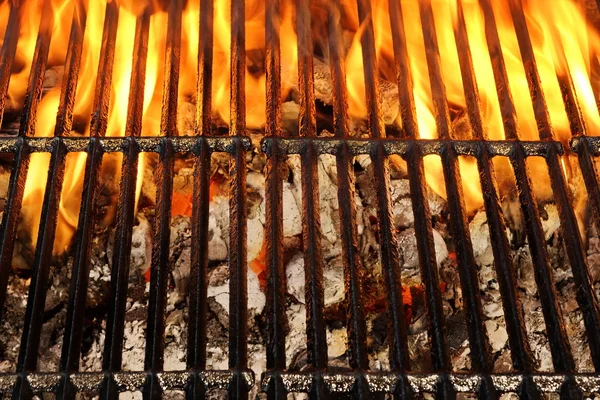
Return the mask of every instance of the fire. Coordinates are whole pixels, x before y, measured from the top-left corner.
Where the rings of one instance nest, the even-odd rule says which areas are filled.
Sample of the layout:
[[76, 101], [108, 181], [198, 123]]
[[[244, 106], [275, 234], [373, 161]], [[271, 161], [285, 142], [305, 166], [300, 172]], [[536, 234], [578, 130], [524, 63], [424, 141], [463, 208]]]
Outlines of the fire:
[[[532, 0], [492, 0], [493, 7], [509, 78], [510, 88], [516, 105], [520, 139], [525, 140], [539, 140], [539, 135], [523, 64], [509, 7], [510, 1], [523, 6], [541, 80], [556, 137], [566, 144], [571, 136], [570, 125], [556, 75], [570, 73], [589, 134], [594, 135], [600, 121], [590, 77], [590, 57], [598, 57], [600, 42], [597, 30], [587, 23], [585, 14], [576, 1], [556, 0], [549, 8], [546, 3]], [[457, 2], [460, 1], [464, 11], [470, 45], [487, 134], [490, 139], [501, 140], [505, 137], [492, 67], [486, 40], [484, 17], [478, 0], [403, 0], [401, 4], [404, 18], [408, 52], [414, 87], [414, 94], [420, 134], [423, 139], [435, 139], [438, 135], [435, 120], [421, 18], [421, 6], [426, 2], [431, 2], [440, 54], [441, 66], [450, 110], [466, 110], [466, 106], [455, 37]], [[360, 38], [365, 24], [359, 26], [356, 1], [343, 1], [347, 18], [355, 33], [346, 58], [347, 81], [350, 113], [354, 118], [366, 118], [366, 109]], [[395, 70], [391, 68], [394, 57], [387, 0], [372, 0], [371, 5], [376, 47], [381, 78], [396, 83]], [[482, 207], [477, 168], [474, 160], [460, 159], [460, 166], [466, 205], [470, 212]], [[437, 157], [426, 157], [425, 164], [428, 183], [433, 190], [445, 197], [442, 168]], [[530, 163], [533, 178], [537, 177], [544, 166], [540, 159]], [[542, 199], [552, 196], [547, 180], [536, 193]], [[470, 131], [454, 131], [456, 138], [471, 139]], [[507, 168], [499, 171], [499, 181], [509, 172]]]
[[[144, 94], [142, 136], [159, 135], [168, 14], [158, 1], [110, 0], [89, 0], [84, 2], [87, 12], [80, 73], [73, 112], [79, 131], [72, 135], [90, 135], [90, 123], [95, 93], [107, 2], [116, 1], [120, 7], [106, 132], [100, 133], [110, 136], [125, 136], [136, 25], [143, 12], [151, 12]], [[424, 40], [421, 13], [424, 2], [431, 2], [443, 76], [452, 118], [467, 121], [466, 104], [455, 38], [457, 6], [460, 1], [464, 12], [487, 135], [490, 139], [501, 140], [505, 135], [486, 38], [484, 17], [478, 0], [403, 0], [402, 6], [420, 137], [427, 139], [438, 138]], [[573, 81], [581, 111], [590, 135], [596, 133], [600, 122], [591, 71], [592, 61], [599, 62], [600, 42], [597, 30], [587, 22], [585, 13], [575, 1], [555, 0], [550, 8], [542, 1], [522, 0], [538, 69], [556, 137], [566, 144], [572, 134], [557, 78], [568, 74]], [[361, 40], [368, 22], [373, 24], [379, 76], [388, 82], [396, 83], [388, 0], [371, 0], [372, 13], [361, 25], [359, 21], [356, 0], [342, 0], [346, 50], [345, 66], [349, 113], [354, 119], [367, 119]], [[48, 66], [64, 65], [70, 28], [77, 2], [65, 0], [49, 0], [50, 7], [45, 8], [43, 1], [29, 0], [22, 4], [20, 34], [8, 96], [8, 109], [17, 110], [23, 105], [42, 14], [49, 11], [54, 16]], [[510, 1], [520, 4], [521, 0], [491, 0], [517, 113], [520, 139], [534, 140], [539, 138], [524, 68], [509, 6]], [[266, 79], [263, 66], [265, 47], [265, 2], [261, 0], [246, 0], [246, 66], [245, 77], [247, 126], [259, 129], [265, 125]], [[213, 59], [212, 104], [215, 118], [225, 123], [229, 121], [231, 6], [230, 0], [214, 0], [213, 21]], [[179, 101], [195, 101], [197, 94], [198, 49], [200, 33], [200, 0], [188, 0], [183, 11]], [[86, 155], [75, 154], [68, 157], [59, 215], [55, 253], [68, 247], [76, 228]], [[295, 30], [295, 1], [281, 0], [280, 11], [282, 100], [286, 98], [297, 79], [297, 42]], [[23, 217], [31, 222], [31, 239], [35, 244], [49, 160], [49, 154], [32, 154], [23, 207]], [[35, 136], [53, 136], [61, 88], [57, 87], [45, 93], [39, 106]], [[477, 168], [474, 159], [460, 159], [466, 206], [471, 212], [482, 206]], [[426, 176], [431, 189], [444, 196], [443, 170], [437, 157], [426, 157]], [[326, 24], [323, 2], [317, 0], [312, 3], [314, 32]], [[103, 165], [119, 172], [121, 156], [105, 155]], [[1, 2], [0, 7], [0, 24], [6, 27], [11, 2]], [[540, 198], [549, 197], [551, 193], [546, 177], [537, 193]], [[137, 190], [139, 195], [145, 159], [143, 153], [140, 157]], [[534, 179], [538, 176], [543, 164], [533, 160], [530, 166]], [[470, 139], [471, 132], [464, 128], [453, 133], [456, 138]], [[499, 181], [511, 171], [498, 169]], [[400, 116], [396, 115], [395, 124], [400, 125]], [[181, 135], [189, 135], [195, 132], [177, 132]], [[5, 32], [0, 32], [0, 41], [4, 40]], [[180, 207], [188, 214], [187, 204]], [[570, 172], [566, 161], [565, 174]]]

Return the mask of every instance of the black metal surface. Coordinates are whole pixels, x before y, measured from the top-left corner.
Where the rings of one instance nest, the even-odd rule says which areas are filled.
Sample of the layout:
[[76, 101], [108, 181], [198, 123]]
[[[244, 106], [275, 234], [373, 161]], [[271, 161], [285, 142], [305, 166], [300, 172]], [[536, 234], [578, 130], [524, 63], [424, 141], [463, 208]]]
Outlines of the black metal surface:
[[[566, 399], [600, 391], [600, 311], [560, 159], [564, 149], [554, 137], [520, 0], [509, 2], [540, 131], [540, 141], [521, 140], [490, 0], [479, 0], [485, 19], [487, 40], [507, 140], [489, 141], [484, 124], [462, 7], [459, 1], [455, 37], [473, 140], [457, 140], [452, 130], [430, 0], [419, 1], [439, 139], [423, 141], [419, 134], [401, 2], [388, 1], [403, 130], [398, 138], [390, 138], [383, 123], [371, 4], [369, 0], [357, 0], [358, 18], [364, 29], [361, 39], [369, 138], [350, 137], [344, 49], [340, 23], [340, 0], [327, 3], [328, 50], [333, 92], [334, 137], [317, 137], [310, 0], [297, 0], [299, 136], [283, 137], [281, 123], [280, 0], [265, 1], [266, 128], [261, 148], [267, 156], [266, 191], [266, 370], [259, 384], [269, 399], [284, 399], [289, 392], [306, 392], [314, 399], [324, 399], [338, 393], [350, 393], [357, 398], [372, 398], [383, 391], [405, 399], [422, 392], [435, 393], [438, 398], [454, 398], [460, 392], [476, 392], [479, 398], [494, 398], [505, 392], [518, 392], [521, 398], [536, 399], [544, 392], [558, 392]], [[51, 153], [17, 369], [15, 374], [0, 374], [0, 391], [19, 399], [31, 398], [35, 392], [53, 392], [61, 399], [73, 399], [79, 391], [99, 391], [101, 399], [115, 399], [125, 390], [140, 390], [146, 399], [162, 398], [164, 390], [185, 390], [188, 399], [204, 398], [211, 389], [227, 389], [230, 398], [245, 399], [256, 381], [248, 366], [246, 153], [254, 148], [246, 132], [245, 75], [245, 0], [231, 0], [230, 136], [212, 136], [213, 2], [201, 0], [195, 137], [178, 137], [177, 112], [183, 0], [169, 1], [160, 137], [140, 138], [151, 7], [137, 17], [125, 138], [110, 138], [106, 135], [119, 8], [118, 1], [107, 5], [89, 137], [70, 137], [87, 11], [82, 1], [76, 1], [55, 131], [52, 138], [33, 138], [54, 20], [50, 1], [45, 1], [18, 136], [0, 138], [0, 152], [15, 154], [8, 195], [0, 229], [0, 308], [4, 305], [11, 261], [29, 162], [33, 153]], [[337, 373], [328, 368], [317, 164], [319, 154], [336, 156], [340, 221], [356, 221], [353, 156], [370, 155], [373, 166], [373, 188], [376, 192], [380, 256], [388, 303], [389, 372], [370, 371], [359, 236], [355, 222], [347, 222], [341, 232], [347, 308], [348, 355], [351, 372]], [[123, 153], [102, 372], [78, 373], [96, 197], [103, 154], [110, 152]], [[85, 181], [73, 254], [73, 268], [59, 373], [39, 373], [37, 366], [45, 296], [67, 154], [86, 152]], [[194, 155], [194, 173], [187, 371], [163, 371], [166, 292], [169, 275], [169, 240], [175, 154], [187, 152]], [[230, 227], [229, 370], [209, 371], [206, 364], [209, 179], [212, 152], [227, 152], [231, 157]], [[141, 152], [157, 153], [159, 162], [155, 172], [157, 187], [144, 371], [122, 372], [125, 311], [138, 162]], [[419, 262], [425, 294], [433, 371], [412, 374], [409, 360], [401, 278], [402, 257], [398, 250], [391, 210], [388, 156], [401, 155], [407, 161]], [[461, 286], [465, 302], [472, 367], [469, 374], [453, 373], [449, 356], [425, 176], [423, 157], [432, 153], [441, 157]], [[513, 374], [495, 374], [486, 332], [458, 162], [458, 156], [476, 157], [514, 368]], [[537, 373], [526, 332], [492, 158], [508, 157], [514, 171], [555, 373]], [[286, 155], [300, 154], [302, 173], [302, 232], [305, 268], [307, 367], [303, 372], [286, 371], [286, 280], [283, 257], [283, 165]], [[557, 295], [527, 158], [536, 156], [546, 160], [566, 247], [596, 373], [583, 375], [576, 370]], [[592, 157], [600, 155], [600, 138], [588, 137], [569, 72], [557, 75], [572, 130], [571, 150], [577, 155], [595, 216], [600, 216], [600, 192]], [[0, 58], [0, 114], [3, 114], [19, 30], [19, 6], [12, 3]]]

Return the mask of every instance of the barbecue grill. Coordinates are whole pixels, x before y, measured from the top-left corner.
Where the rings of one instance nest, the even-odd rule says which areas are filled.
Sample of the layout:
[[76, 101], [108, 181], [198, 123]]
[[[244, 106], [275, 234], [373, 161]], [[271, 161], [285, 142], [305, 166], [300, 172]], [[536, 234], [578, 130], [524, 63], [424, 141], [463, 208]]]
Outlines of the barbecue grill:
[[[485, 17], [487, 39], [507, 140], [487, 140], [462, 6], [459, 0], [455, 37], [473, 139], [459, 140], [451, 126], [431, 3], [419, 2], [439, 139], [420, 139], [400, 0], [388, 2], [403, 130], [390, 132], [383, 122], [370, 0], [357, 0], [359, 19], [365, 28], [361, 38], [369, 138], [350, 137], [339, 1], [331, 1], [327, 8], [328, 48], [333, 90], [333, 137], [318, 136], [313, 81], [313, 57], [310, 0], [296, 0], [296, 28], [298, 40], [299, 136], [285, 136], [281, 127], [281, 68], [278, 0], [267, 0], [265, 18], [266, 124], [261, 146], [267, 157], [266, 192], [266, 373], [255, 377], [248, 365], [247, 266], [246, 153], [254, 148], [246, 130], [244, 0], [231, 0], [230, 109], [229, 136], [216, 135], [211, 118], [213, 59], [213, 0], [201, 0], [195, 136], [178, 136], [177, 116], [183, 0], [172, 0], [163, 6], [169, 11], [160, 131], [158, 137], [142, 137], [142, 111], [151, 9], [137, 16], [125, 137], [105, 137], [120, 2], [107, 3], [89, 137], [70, 137], [87, 14], [82, 0], [77, 0], [70, 34], [54, 137], [34, 137], [53, 25], [53, 11], [49, 0], [44, 4], [18, 135], [0, 136], [0, 151], [14, 155], [7, 199], [0, 229], [0, 309], [4, 306], [29, 162], [33, 153], [44, 152], [51, 155], [16, 373], [0, 374], [0, 391], [19, 399], [52, 392], [60, 399], [75, 398], [77, 392], [97, 391], [102, 399], [117, 398], [122, 391], [142, 391], [145, 398], [160, 398], [165, 390], [185, 390], [189, 398], [203, 398], [214, 389], [227, 389], [230, 398], [246, 398], [255, 384], [271, 398], [285, 398], [289, 392], [306, 392], [310, 398], [328, 398], [335, 394], [351, 394], [364, 399], [383, 392], [403, 398], [426, 392], [446, 399], [462, 392], [476, 393], [480, 398], [492, 398], [513, 391], [523, 398], [539, 398], [542, 393], [559, 393], [566, 399], [600, 391], [600, 310], [561, 161], [565, 148], [554, 135], [521, 2], [511, 0], [511, 11], [539, 130], [539, 141], [519, 141], [516, 114], [490, 0], [479, 0]], [[123, 153], [102, 372], [79, 372], [92, 235], [103, 153]], [[176, 153], [192, 153], [194, 160], [192, 234], [187, 371], [163, 371], [164, 341], [174, 163]], [[87, 152], [83, 193], [73, 248], [74, 260], [59, 372], [39, 372], [38, 359], [46, 290], [68, 153]], [[122, 372], [125, 309], [139, 155], [146, 152], [158, 154], [156, 201], [144, 370]], [[229, 361], [228, 370], [210, 370], [206, 368], [209, 171], [213, 151], [230, 154]], [[353, 157], [369, 155], [373, 165], [382, 271], [385, 278], [389, 319], [389, 373], [370, 370], [357, 228], [354, 198]], [[394, 153], [407, 161], [421, 278], [424, 285], [433, 370], [412, 374], [408, 357], [406, 320], [402, 297], [401, 264], [391, 210], [388, 157]], [[336, 162], [340, 220], [345, 222], [341, 234], [347, 302], [348, 355], [351, 371], [341, 372], [328, 368], [317, 165], [319, 155], [334, 154]], [[449, 213], [465, 307], [472, 366], [471, 373], [452, 373], [445, 335], [445, 324], [424, 170], [423, 157], [434, 154], [442, 160]], [[300, 372], [286, 371], [286, 291], [282, 241], [283, 229], [282, 164], [286, 155], [300, 154], [302, 169], [302, 230], [306, 286], [306, 337], [308, 368]], [[495, 374], [484, 319], [458, 161], [462, 155], [476, 158], [514, 370], [512, 374]], [[507, 157], [514, 172], [555, 372], [537, 372], [527, 336], [493, 164], [494, 157]], [[587, 336], [595, 374], [576, 370], [556, 291], [527, 159], [541, 156], [546, 162]], [[588, 135], [569, 71], [557, 74], [571, 129], [570, 151], [577, 156], [594, 219], [600, 216], [600, 192], [593, 158], [600, 154], [600, 139]], [[12, 2], [0, 57], [0, 116], [3, 112], [20, 31], [20, 1]]]

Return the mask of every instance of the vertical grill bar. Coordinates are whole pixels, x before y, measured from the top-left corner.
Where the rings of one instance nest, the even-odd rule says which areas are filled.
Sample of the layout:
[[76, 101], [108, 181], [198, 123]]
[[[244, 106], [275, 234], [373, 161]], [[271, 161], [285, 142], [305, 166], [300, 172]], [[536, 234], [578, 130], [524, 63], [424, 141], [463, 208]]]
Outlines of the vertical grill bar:
[[[484, 145], [479, 149], [478, 162], [482, 191], [490, 233], [490, 239], [494, 256], [494, 262], [502, 299], [502, 303], [508, 331], [512, 362], [515, 370], [525, 374], [529, 374], [534, 371], [533, 357], [527, 337], [521, 302], [518, 297], [516, 277], [512, 267], [513, 261], [510, 255], [510, 247], [506, 233], [506, 228], [496, 187], [494, 165], [488, 147]], [[455, 27], [455, 36], [465, 94], [473, 136], [477, 139], [487, 139], [487, 133], [484, 127], [482, 116], [481, 106], [468, 38], [462, 0], [458, 0], [457, 4], [458, 18]], [[540, 395], [531, 378], [525, 378], [520, 391], [520, 398], [537, 399]]]
[[[119, 322], [124, 319], [127, 295], [128, 277], [135, 203], [135, 195], [136, 179], [139, 153], [136, 142], [129, 141], [122, 161], [122, 174], [120, 182], [119, 201], [120, 206], [117, 210], [116, 225], [112, 264], [109, 310], [107, 321], [107, 332], [103, 357], [103, 370], [113, 372], [120, 370], [122, 359], [122, 349], [124, 324]], [[147, 9], [137, 18], [134, 42], [133, 57], [127, 120], [125, 131], [125, 136], [140, 136], [142, 127], [143, 96], [145, 85], [145, 75], [151, 10]], [[118, 394], [117, 383], [110, 377], [106, 377], [100, 392], [102, 399], [117, 398]], [[85, 299], [85, 292], [80, 294]]]
[[[587, 131], [582, 113], [579, 104], [568, 64], [565, 56], [563, 47], [559, 37], [554, 37], [553, 41], [556, 47], [557, 56], [564, 67], [564, 71], [560, 73], [557, 68], [557, 77], [570, 123], [572, 136], [575, 137], [587, 135]], [[598, 185], [596, 169], [591, 156], [588, 143], [584, 140], [579, 152], [578, 157], [582, 172], [583, 178], [588, 194], [588, 198], [592, 207], [595, 216], [600, 218], [600, 190]], [[588, 337], [591, 355], [596, 370], [600, 372], [600, 337], [594, 334]], [[596, 332], [600, 331], [600, 312], [598, 311], [597, 300], [594, 296], [592, 299], [597, 308], [590, 310], [589, 320], [586, 320], [586, 328]], [[589, 289], [593, 297], [593, 288], [590, 283]]]
[[[202, 370], [206, 369], [207, 295], [208, 247], [209, 235], [208, 224], [209, 218], [210, 152], [206, 141], [202, 140], [198, 149], [194, 166], [194, 195], [192, 201], [192, 243], [191, 254], [189, 323], [187, 367], [196, 370]], [[197, 110], [195, 123], [196, 133], [202, 136], [211, 135], [212, 127], [211, 115], [213, 30], [213, 0], [201, 0], [200, 7], [200, 32], [198, 50]], [[187, 399], [205, 398], [206, 388], [198, 375], [194, 374], [192, 383], [187, 390]]]
[[[231, 186], [230, 201], [230, 235], [229, 242], [230, 252], [229, 256], [230, 266], [229, 341], [229, 368], [234, 371], [234, 376], [229, 388], [229, 397], [236, 399], [246, 399], [248, 395], [248, 388], [241, 373], [247, 369], [247, 242], [246, 175], [245, 153], [242, 142], [239, 138], [234, 140], [234, 147], [235, 153], [230, 163]], [[246, 115], [245, 109], [245, 0], [231, 0], [231, 59], [230, 82], [231, 86], [230, 99], [230, 136], [245, 136]]]
[[60, 136], [67, 135], [71, 132], [73, 117], [73, 110], [80, 68], [83, 45], [83, 39], [87, 17], [86, 5], [83, 0], [77, 0], [73, 2], [74, 6], [74, 11], [70, 34], [69, 45], [67, 51], [65, 66], [64, 65], [65, 74], [62, 84], [60, 101], [57, 116], [57, 121], [55, 131], [55, 136]]
[[[394, 234], [395, 228], [393, 223], [391, 203], [389, 192], [389, 168], [387, 156], [382, 144], [378, 142], [371, 152], [375, 182], [374, 188], [378, 198], [378, 217], [382, 267], [387, 285], [387, 294], [389, 303], [388, 312], [391, 322], [390, 326], [392, 341], [390, 351], [390, 364], [393, 370], [403, 372], [410, 370], [406, 328], [400, 271], [401, 267], [404, 263], [399, 253], [396, 238]], [[360, 23], [366, 24], [364, 32], [361, 38], [369, 126], [372, 136], [376, 138], [386, 137], [379, 98], [379, 83], [377, 75], [377, 64], [371, 6], [369, 0], [358, 0], [358, 11]], [[397, 386], [397, 396], [405, 396], [411, 391], [407, 381], [403, 379], [402, 384]]]
[[[478, 268], [474, 258], [472, 246], [465, 209], [461, 180], [456, 151], [451, 142], [447, 143], [441, 155], [449, 207], [456, 246], [457, 261], [462, 289], [465, 300], [465, 307], [471, 353], [472, 369], [476, 372], [491, 373], [492, 369], [491, 351], [483, 323], [483, 316], [479, 294], [479, 287], [477, 273]], [[432, 91], [433, 103], [439, 135], [441, 139], [453, 138], [453, 133], [451, 128], [445, 88], [442, 77], [438, 46], [432, 8], [430, 0], [420, 2], [421, 16], [429, 69]], [[485, 398], [498, 397], [490, 378], [484, 378], [479, 390], [479, 398]]]
[[[318, 157], [315, 152], [312, 142], [307, 142], [301, 156], [303, 211], [302, 216], [305, 276], [307, 351], [308, 364], [315, 372], [324, 370], [327, 366], [327, 349], [325, 323], [323, 315], [324, 303], [323, 270], [323, 259], [321, 243], [321, 235], [318, 175]], [[312, 42], [310, 0], [296, 0], [296, 24], [298, 40], [298, 66], [300, 118], [300, 136], [305, 137], [316, 137], [316, 111], [314, 93], [313, 47]], [[317, 374], [313, 378], [310, 395], [313, 399], [326, 399], [327, 395], [324, 383], [321, 377]]]
[[[561, 311], [556, 298], [556, 291], [544, 241], [544, 235], [528, 169], [526, 164], [524, 151], [522, 145], [517, 145], [510, 159], [514, 172], [525, 221], [525, 225], [534, 267], [534, 273], [539, 295], [545, 322], [555, 370], [560, 373], [574, 370], [574, 364], [563, 321]], [[519, 137], [516, 110], [509, 87], [509, 83], [493, 12], [490, 0], [480, 0], [480, 5], [484, 14], [486, 29], [486, 37], [492, 62], [500, 107], [506, 136], [515, 140]]]
[[[574, 211], [570, 204], [570, 194], [567, 188], [560, 163], [560, 157], [555, 146], [549, 146], [546, 158], [556, 203], [558, 207], [565, 245], [577, 289], [576, 297], [583, 313], [586, 328], [593, 362], [596, 370], [600, 370], [600, 339], [598, 335], [600, 328], [600, 310], [591, 281], [586, 256], [584, 252]], [[542, 91], [540, 79], [537, 70], [533, 50], [528, 34], [522, 4], [518, 4], [513, 0], [510, 4], [520, 49], [526, 68], [536, 119], [542, 139], [554, 139], [547, 110], [547, 105]]]
[[[11, 175], [8, 189], [7, 198], [0, 227], [0, 310], [4, 309], [8, 281], [17, 228], [23, 197], [30, 157], [29, 147], [24, 141], [20, 141], [14, 156]], [[11, 3], [8, 22], [0, 56], [0, 126], [2, 121], [8, 88], [11, 74], [10, 73], [15, 56], [20, 27], [20, 12], [18, 3]]]
[[[367, 371], [369, 367], [366, 343], [367, 332], [364, 311], [362, 303], [362, 280], [363, 268], [358, 246], [356, 220], [354, 177], [352, 171], [352, 153], [345, 142], [338, 150], [336, 158], [338, 177], [338, 196], [340, 219], [343, 223], [341, 229], [342, 251], [344, 266], [345, 288], [347, 311], [348, 349], [350, 368], [359, 371]], [[334, 132], [336, 137], [343, 138], [348, 136], [348, 125], [347, 94], [344, 63], [343, 46], [341, 42], [340, 21], [340, 5], [339, 0], [330, 3], [328, 7], [328, 32], [330, 61], [333, 88]], [[359, 374], [354, 389], [357, 398], [366, 398], [370, 397], [368, 386], [364, 377]]]
[[[125, 306], [127, 294], [127, 280], [129, 263], [133, 217], [135, 182], [130, 176], [135, 176], [137, 169], [137, 149], [134, 144], [130, 142], [127, 150], [124, 154], [122, 164], [122, 174], [120, 182], [119, 204], [121, 204], [117, 211], [117, 229], [115, 237], [111, 278], [109, 309], [107, 320], [106, 336], [103, 354], [103, 372], [115, 372], [121, 369]], [[128, 122], [126, 126], [126, 135], [140, 134], [134, 130], [141, 128], [137, 122], [140, 118], [136, 114], [141, 112], [141, 107], [131, 98], [144, 95], [144, 74], [132, 75], [128, 113]], [[134, 43], [133, 67], [145, 66], [147, 34], [149, 22], [149, 16], [143, 16], [136, 21], [136, 33]], [[100, 399], [116, 399], [118, 395], [118, 386], [111, 376], [106, 376], [100, 390]], [[108, 3], [106, 13], [114, 19], [118, 19], [118, 9], [109, 9], [112, 3]], [[105, 20], [105, 31], [108, 22], [115, 32], [113, 37], [116, 37], [117, 21], [112, 22]]]
[[[275, 373], [268, 386], [267, 393], [269, 399], [286, 399], [286, 391], [281, 378], [277, 373], [286, 369], [286, 356], [285, 352], [287, 319], [286, 314], [286, 280], [283, 262], [283, 249], [282, 245], [283, 227], [282, 180], [281, 171], [282, 153], [279, 147], [279, 142], [274, 140], [268, 156], [266, 171], [266, 236], [266, 273], [268, 278], [266, 296], [267, 330], [266, 346], [267, 350], [267, 369]], [[266, 47], [266, 127], [265, 137], [278, 137], [282, 135], [281, 126], [281, 88], [280, 39], [279, 35], [280, 25], [280, 0], [267, 0], [265, 5], [266, 9], [265, 37]]]
[[54, 12], [52, 8], [52, 4], [50, 0], [44, 1], [37, 40], [28, 82], [27, 92], [25, 96], [19, 131], [22, 136], [31, 136], [35, 135], [35, 125], [38, 106], [41, 99], [43, 87], [43, 83], [54, 21]]
[[157, 183], [156, 200], [156, 211], [152, 249], [150, 292], [146, 338], [145, 369], [150, 373], [143, 390], [144, 399], [154, 399], [162, 397], [162, 390], [159, 380], [158, 373], [163, 370], [166, 293], [170, 271], [169, 264], [171, 209], [171, 203], [173, 187], [174, 151], [172, 142], [169, 137], [177, 135], [177, 109], [179, 77], [182, 17], [184, 0], [175, 0], [169, 3], [168, 12], [169, 20], [167, 30], [167, 37], [165, 61], [165, 76], [163, 90], [161, 124], [161, 136], [165, 137], [160, 150], [159, 159], [155, 173], [155, 178]]
[[[408, 167], [412, 203], [415, 222], [415, 233], [422, 277], [425, 287], [425, 295], [428, 318], [430, 322], [429, 335], [431, 339], [431, 354], [433, 370], [437, 372], [447, 372], [451, 369], [447, 346], [445, 342], [442, 301], [439, 286], [438, 266], [436, 261], [428, 199], [424, 173], [423, 157], [419, 146], [412, 146], [406, 157]], [[407, 51], [405, 29], [401, 4], [397, 1], [388, 1], [396, 69], [398, 80], [400, 109], [405, 138], [419, 139], [419, 135], [413, 89], [413, 83]], [[456, 394], [451, 382], [446, 378], [441, 378], [436, 387], [436, 395], [440, 398], [454, 398]]]
[[[68, 305], [60, 368], [62, 372], [68, 373], [77, 370], [79, 364], [83, 311], [86, 301], [88, 264], [82, 267], [82, 260], [89, 260], [89, 252], [81, 253], [81, 244], [85, 239], [78, 235], [80, 231], [92, 223], [86, 220], [85, 215], [80, 215], [76, 244], [72, 275], [69, 304]], [[82, 0], [74, 2], [74, 12], [65, 66], [65, 76], [63, 81], [55, 131], [55, 136], [68, 135], [71, 131], [73, 116], [73, 109], [79, 74], [83, 44], [83, 39], [87, 15], [86, 6]], [[70, 378], [66, 374], [57, 391], [57, 397], [63, 399], [75, 397], [75, 389], [70, 383]]]
[[[13, 392], [13, 399], [30, 398], [32, 394], [24, 373], [36, 370], [43, 315], [46, 297], [46, 287], [52, 255], [56, 224], [58, 215], [58, 208], [64, 175], [66, 148], [59, 142], [53, 147], [41, 215], [26, 310], [17, 366], [18, 379]], [[54, 22], [54, 14], [50, 0], [44, 3], [34, 56], [32, 63], [21, 122], [20, 131], [21, 136], [35, 135], [36, 115], [42, 92], [43, 80]]]
[[10, 11], [2, 48], [0, 54], [0, 126], [2, 125], [4, 110], [6, 103], [6, 99], [11, 75], [11, 71], [16, 52], [17, 44], [20, 32], [20, 3], [15, 2], [11, 2]]

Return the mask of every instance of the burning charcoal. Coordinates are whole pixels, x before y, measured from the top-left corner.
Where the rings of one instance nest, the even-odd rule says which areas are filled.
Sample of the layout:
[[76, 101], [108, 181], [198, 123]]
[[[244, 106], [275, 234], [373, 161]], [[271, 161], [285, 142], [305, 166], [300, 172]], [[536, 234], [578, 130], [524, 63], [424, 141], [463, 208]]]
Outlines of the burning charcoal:
[[489, 341], [493, 351], [497, 352], [503, 349], [507, 345], [508, 335], [506, 329], [502, 326], [498, 325], [495, 321], [491, 320], [487, 320], [485, 324]]
[[61, 86], [64, 73], [64, 66], [57, 66], [46, 69], [44, 77], [43, 86], [44, 89], [50, 89]]
[[600, 238], [594, 237], [589, 240], [588, 256], [587, 257], [590, 268], [591, 278], [592, 278], [592, 282], [596, 282], [600, 281]]
[[226, 260], [228, 253], [228, 249], [227, 245], [229, 228], [229, 223], [228, 219], [229, 213], [229, 207], [228, 198], [221, 196], [214, 196], [211, 211], [209, 217], [209, 233], [208, 256], [208, 260]]
[[181, 101], [178, 106], [177, 115], [177, 128], [180, 135], [187, 135], [191, 136], [194, 135], [195, 115], [196, 110], [196, 106], [189, 102], [185, 101]]
[[289, 262], [286, 267], [286, 274], [287, 292], [297, 301], [303, 304], [305, 303], [305, 283], [304, 264], [304, 260], [301, 253], [296, 253]]
[[298, 359], [301, 358], [301, 354], [306, 353], [306, 310], [304, 304], [293, 304], [286, 309], [289, 328], [286, 338], [286, 364], [291, 366], [295, 359], [296, 361], [295, 368], [299, 369], [303, 366], [298, 364]]
[[553, 204], [547, 204], [543, 207], [545, 215], [542, 216], [542, 225], [544, 232], [546, 240], [549, 240], [552, 236], [560, 227], [560, 220], [556, 206]]
[[[229, 287], [228, 266], [221, 266], [218, 270], [216, 269], [209, 274], [209, 279], [208, 298], [216, 301], [220, 308], [214, 311], [216, 315], [223, 314], [228, 315], [229, 303]], [[253, 272], [248, 272], [248, 308], [250, 317], [259, 315], [262, 311], [265, 305], [265, 294], [261, 291], [258, 277]], [[227, 278], [223, 281], [225, 270], [227, 270]], [[218, 273], [218, 277], [213, 275]]]
[[346, 327], [341, 329], [327, 330], [327, 340], [328, 350], [327, 352], [330, 360], [337, 358], [341, 356], [346, 353], [347, 349], [347, 343], [348, 339]]
[[292, 136], [297, 136], [299, 132], [298, 122], [299, 120], [299, 113], [300, 109], [298, 104], [292, 101], [282, 103], [281, 107], [282, 119], [282, 127], [283, 131]]
[[143, 214], [138, 214], [138, 225], [133, 227], [130, 271], [135, 271], [136, 269], [144, 273], [147, 271], [151, 264], [152, 252], [152, 228], [149, 222]]
[[[401, 232], [398, 236], [399, 249], [404, 259], [404, 268], [413, 268], [417, 267], [419, 262], [418, 257], [417, 245], [414, 228], [410, 228]], [[444, 261], [448, 256], [448, 251], [444, 240], [440, 234], [434, 229], [432, 229], [435, 247], [436, 257], [438, 264]]]
[[474, 255], [478, 264], [483, 265], [491, 265], [493, 262], [493, 252], [489, 238], [489, 230], [487, 222], [487, 217], [484, 211], [479, 211], [470, 222], [469, 227], [473, 248]]
[[[314, 72], [314, 91], [316, 99], [327, 105], [333, 104], [332, 85], [331, 74], [329, 66], [316, 58], [313, 58]], [[383, 113], [383, 118], [386, 125], [392, 125], [395, 121], [399, 111], [398, 89], [396, 84], [380, 79], [380, 95], [381, 101], [384, 106], [381, 109]], [[298, 87], [294, 84], [292, 89], [298, 92]]]

